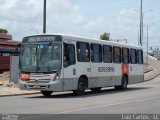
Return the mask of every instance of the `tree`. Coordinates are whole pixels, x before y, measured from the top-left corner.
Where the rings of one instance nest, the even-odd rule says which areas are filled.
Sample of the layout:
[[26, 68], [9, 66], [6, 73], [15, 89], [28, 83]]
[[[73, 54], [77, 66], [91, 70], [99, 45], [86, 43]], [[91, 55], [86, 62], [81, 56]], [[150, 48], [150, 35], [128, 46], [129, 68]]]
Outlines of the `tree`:
[[100, 39], [103, 40], [109, 40], [110, 38], [110, 33], [105, 32], [105, 34], [104, 32], [101, 36], [100, 34]]
[[7, 33], [9, 32], [5, 29], [0, 28], [0, 33]]

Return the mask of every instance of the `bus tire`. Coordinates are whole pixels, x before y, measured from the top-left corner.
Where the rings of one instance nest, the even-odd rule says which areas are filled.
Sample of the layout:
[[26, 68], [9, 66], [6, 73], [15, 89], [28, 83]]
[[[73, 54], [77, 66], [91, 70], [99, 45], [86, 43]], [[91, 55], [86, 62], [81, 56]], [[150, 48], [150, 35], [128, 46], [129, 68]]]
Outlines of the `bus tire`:
[[120, 86], [115, 86], [115, 89], [118, 90], [126, 90], [127, 89], [128, 81], [128, 77], [127, 76], [123, 76], [122, 78], [122, 82]]
[[50, 95], [54, 92], [52, 91], [41, 91], [41, 93], [42, 95], [47, 97], [52, 96]]
[[91, 88], [91, 91], [96, 92], [100, 92], [101, 91], [101, 87], [97, 87], [99, 88]]
[[86, 84], [85, 79], [84, 78], [80, 78], [78, 82], [77, 90], [74, 90], [73, 93], [75, 95], [84, 95], [85, 94]]

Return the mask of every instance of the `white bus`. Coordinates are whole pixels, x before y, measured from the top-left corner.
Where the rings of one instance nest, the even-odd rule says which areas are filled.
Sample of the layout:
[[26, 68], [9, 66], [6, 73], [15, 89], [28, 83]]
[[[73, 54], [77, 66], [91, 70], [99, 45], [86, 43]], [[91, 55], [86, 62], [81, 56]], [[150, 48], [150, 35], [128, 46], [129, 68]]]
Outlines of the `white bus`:
[[20, 88], [22, 90], [40, 90], [44, 96], [51, 96], [52, 92], [65, 91], [72, 91], [76, 95], [83, 95], [86, 89], [90, 89], [93, 91], [100, 91], [104, 87], [115, 87], [115, 89], [126, 89], [127, 85], [142, 82], [144, 81], [143, 51], [142, 47], [123, 44], [118, 43], [114, 42], [95, 39], [76, 37], [64, 35], [58, 35], [44, 34], [42, 35], [36, 35], [24, 37], [21, 47], [20, 56], [20, 78], [19, 76]]

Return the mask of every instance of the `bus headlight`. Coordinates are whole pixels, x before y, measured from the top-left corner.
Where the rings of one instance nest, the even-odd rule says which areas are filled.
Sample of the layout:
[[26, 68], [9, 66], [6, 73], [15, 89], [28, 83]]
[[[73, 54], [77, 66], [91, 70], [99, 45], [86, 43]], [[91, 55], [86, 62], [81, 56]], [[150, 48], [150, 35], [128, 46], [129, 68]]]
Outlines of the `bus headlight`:
[[30, 80], [30, 74], [26, 74], [22, 73], [20, 75], [20, 80], [21, 80], [25, 82], [31, 81]]
[[60, 79], [60, 72], [57, 72], [54, 77], [53, 81]]

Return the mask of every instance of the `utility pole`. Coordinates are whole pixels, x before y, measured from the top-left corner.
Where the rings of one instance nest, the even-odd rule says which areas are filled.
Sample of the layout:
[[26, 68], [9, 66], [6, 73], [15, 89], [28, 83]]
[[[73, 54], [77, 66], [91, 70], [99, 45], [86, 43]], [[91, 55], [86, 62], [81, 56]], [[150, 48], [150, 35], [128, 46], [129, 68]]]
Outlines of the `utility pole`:
[[140, 46], [143, 46], [143, 42], [144, 30], [144, 12], [142, 12], [142, 20], [141, 24], [143, 25], [141, 25], [142, 29], [141, 27], [142, 33], [141, 31], [142, 36], [141, 34], [142, 39], [141, 37], [142, 43], [141, 41], [142, 45]]
[[142, 16], [143, 12], [142, 14], [143, 10], [142, 12], [143, 6], [143, 1], [141, 0], [140, 11], [140, 44], [142, 47], [142, 41], [143, 43], [142, 38], [142, 20], [143, 14]]
[[146, 58], [146, 62], [148, 65], [148, 24], [147, 26], [147, 52], [146, 50], [147, 54]]
[[140, 40], [139, 29], [138, 32], [138, 46], [140, 46]]
[[43, 18], [43, 33], [46, 33], [46, 0], [44, 0], [44, 5]]

